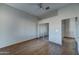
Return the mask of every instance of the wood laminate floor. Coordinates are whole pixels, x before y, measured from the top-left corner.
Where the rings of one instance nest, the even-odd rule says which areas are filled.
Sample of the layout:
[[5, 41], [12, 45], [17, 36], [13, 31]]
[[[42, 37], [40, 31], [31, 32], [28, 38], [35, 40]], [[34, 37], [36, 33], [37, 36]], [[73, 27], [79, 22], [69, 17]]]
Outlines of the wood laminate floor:
[[[46, 38], [42, 39], [44, 38], [35, 39], [27, 41], [13, 45], [0, 49], [0, 55], [62, 55], [62, 46], [59, 45], [51, 42], [50, 43], [47, 37]], [[70, 52], [63, 52], [64, 54], [68, 54]], [[63, 49], [65, 51], [68, 49]]]
[[64, 38], [62, 44], [62, 54], [65, 55], [78, 55], [78, 48], [77, 43], [75, 39], [76, 38]]
[[14, 45], [10, 46], [0, 49], [0, 54], [3, 55], [56, 55], [54, 54], [58, 55], [61, 54], [61, 47], [59, 45], [52, 43], [47, 40], [47, 39], [46, 37], [43, 41], [43, 38], [39, 38], [41, 39], [35, 39], [27, 41]]

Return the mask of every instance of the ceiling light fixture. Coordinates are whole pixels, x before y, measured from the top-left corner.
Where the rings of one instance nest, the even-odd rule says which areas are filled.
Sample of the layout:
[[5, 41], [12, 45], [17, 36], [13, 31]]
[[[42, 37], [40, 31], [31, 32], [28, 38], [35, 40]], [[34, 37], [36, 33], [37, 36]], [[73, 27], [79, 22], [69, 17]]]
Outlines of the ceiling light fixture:
[[51, 8], [48, 6], [44, 6], [43, 3], [39, 3], [38, 5], [41, 9], [48, 10]]

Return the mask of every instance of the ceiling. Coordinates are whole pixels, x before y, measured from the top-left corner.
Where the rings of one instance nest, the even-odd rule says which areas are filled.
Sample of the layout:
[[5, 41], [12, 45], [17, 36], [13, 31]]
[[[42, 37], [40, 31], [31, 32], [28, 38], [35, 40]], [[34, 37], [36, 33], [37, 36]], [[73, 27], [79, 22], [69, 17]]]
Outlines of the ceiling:
[[[40, 8], [39, 4], [41, 3], [9, 3], [7, 4], [13, 7], [21, 10], [31, 15], [35, 16], [39, 18], [45, 18], [43, 16], [47, 13], [51, 11], [52, 11], [56, 10], [65, 6], [68, 6], [70, 4], [66, 3], [43, 3], [42, 6], [44, 8]], [[47, 10], [45, 9], [47, 6], [51, 7]], [[53, 13], [52, 12], [52, 14], [53, 14]]]

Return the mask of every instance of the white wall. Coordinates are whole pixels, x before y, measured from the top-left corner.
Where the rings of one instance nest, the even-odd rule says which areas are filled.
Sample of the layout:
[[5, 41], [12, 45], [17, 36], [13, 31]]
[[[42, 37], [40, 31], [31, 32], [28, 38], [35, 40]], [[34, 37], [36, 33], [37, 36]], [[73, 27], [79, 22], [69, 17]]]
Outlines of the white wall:
[[[79, 4], [73, 4], [69, 6], [67, 6], [58, 10], [58, 15], [56, 16], [45, 19], [42, 20], [38, 23], [49, 23], [49, 40], [58, 44], [62, 44], [62, 37], [61, 32], [62, 34], [61, 30], [61, 28], [62, 30], [61, 25], [62, 27], [61, 22], [64, 18], [65, 19], [77, 17], [79, 17]], [[78, 44], [78, 52], [79, 50], [79, 39], [76, 39]]]
[[36, 38], [37, 33], [36, 32], [37, 26], [36, 28], [37, 24], [37, 18], [31, 16], [26, 14], [25, 12], [21, 11], [11, 7], [4, 4], [0, 4], [1, 5], [0, 8], [0, 48], [10, 45], [20, 42], [31, 39]]
[[61, 45], [62, 44], [61, 37], [61, 26], [58, 25], [62, 23], [58, 21], [61, 21], [59, 20], [57, 21], [53, 22], [55, 21], [51, 22], [50, 21], [49, 30], [49, 40], [56, 43]]

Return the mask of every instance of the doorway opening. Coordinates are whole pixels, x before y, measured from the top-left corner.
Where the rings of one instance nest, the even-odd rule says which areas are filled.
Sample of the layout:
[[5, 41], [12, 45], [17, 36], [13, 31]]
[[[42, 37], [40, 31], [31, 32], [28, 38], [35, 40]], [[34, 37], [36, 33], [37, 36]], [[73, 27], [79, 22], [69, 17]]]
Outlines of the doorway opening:
[[63, 39], [67, 37], [71, 37], [69, 35], [69, 21], [71, 20], [68, 19], [64, 19], [66, 20], [62, 20], [62, 37]]
[[70, 18], [62, 20], [62, 53], [65, 54], [77, 54], [78, 53], [77, 48], [76, 35], [76, 21], [75, 16], [74, 18]]
[[40, 37], [44, 40], [49, 40], [49, 23], [45, 23], [43, 24], [39, 24], [38, 27], [39, 27], [38, 30], [38, 37]]

